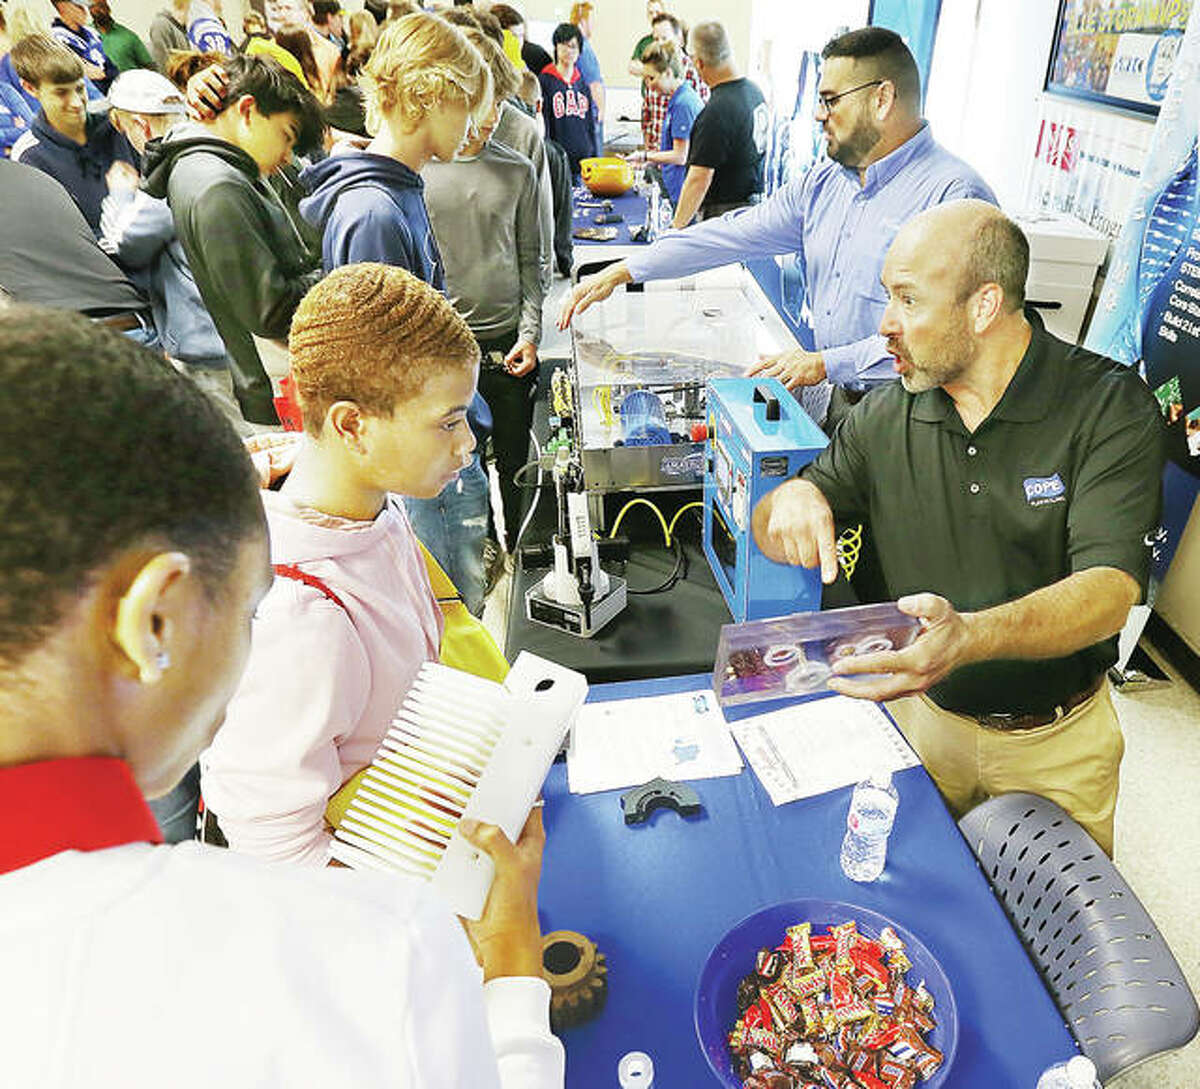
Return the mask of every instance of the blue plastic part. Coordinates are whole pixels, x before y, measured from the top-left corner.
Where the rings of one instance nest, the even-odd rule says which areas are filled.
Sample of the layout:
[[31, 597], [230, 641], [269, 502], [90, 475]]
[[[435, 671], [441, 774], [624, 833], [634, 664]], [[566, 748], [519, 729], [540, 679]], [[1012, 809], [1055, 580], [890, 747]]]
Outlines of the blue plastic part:
[[736, 997], [739, 980], [754, 970], [756, 952], [764, 948], [773, 948], [783, 941], [787, 927], [803, 922], [811, 922], [813, 934], [825, 933], [828, 927], [855, 919], [860, 933], [876, 939], [883, 928], [890, 926], [905, 944], [912, 967], [905, 978], [913, 988], [923, 979], [936, 1004], [932, 1015], [937, 1025], [925, 1038], [943, 1054], [943, 1063], [929, 1080], [920, 1083], [923, 1089], [935, 1089], [945, 1083], [953, 1065], [958, 1040], [958, 1014], [950, 983], [939, 962], [911, 931], [878, 912], [844, 902], [819, 899], [802, 899], [776, 903], [747, 917], [730, 929], [712, 949], [701, 971], [696, 992], [694, 1022], [701, 1049], [720, 1084], [730, 1089], [741, 1089], [742, 1083], [735, 1075], [727, 1037], [738, 1016]]
[[623, 398], [620, 409], [624, 446], [645, 446], [668, 445], [673, 441], [666, 423], [662, 402], [658, 395], [648, 390], [634, 390]]

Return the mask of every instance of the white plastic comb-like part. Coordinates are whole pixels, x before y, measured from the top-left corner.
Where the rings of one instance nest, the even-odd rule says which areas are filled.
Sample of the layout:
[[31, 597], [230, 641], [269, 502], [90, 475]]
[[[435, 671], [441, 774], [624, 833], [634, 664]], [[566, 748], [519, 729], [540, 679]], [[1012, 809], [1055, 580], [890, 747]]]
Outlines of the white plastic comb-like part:
[[464, 816], [497, 825], [515, 842], [541, 787], [547, 772], [588, 690], [583, 675], [522, 651], [502, 685], [435, 663], [424, 664], [355, 794], [334, 837], [330, 856], [352, 867], [400, 871], [430, 881], [456, 913], [476, 920], [482, 913], [493, 876], [492, 860], [458, 835], [457, 824]]

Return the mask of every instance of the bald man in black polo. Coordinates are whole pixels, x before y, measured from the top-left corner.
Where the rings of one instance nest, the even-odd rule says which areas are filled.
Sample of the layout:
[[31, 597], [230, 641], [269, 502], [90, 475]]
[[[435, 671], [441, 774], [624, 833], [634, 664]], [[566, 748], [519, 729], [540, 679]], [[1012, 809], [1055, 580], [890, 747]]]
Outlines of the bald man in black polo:
[[[1147, 536], [1157, 528], [1164, 454], [1162, 421], [1155, 400], [1135, 371], [1046, 334], [1036, 312], [1022, 308], [1029, 247], [1018, 227], [989, 203], [958, 200], [924, 212], [902, 228], [889, 251], [881, 277], [889, 299], [881, 326], [902, 382], [875, 390], [848, 416], [826, 450], [797, 478], [766, 496], [753, 513], [754, 536], [765, 553], [777, 561], [820, 566], [826, 582], [836, 575], [833, 521], [864, 518], [876, 539], [888, 592], [926, 627], [919, 640], [905, 650], [838, 662], [833, 687], [848, 695], [884, 700], [957, 815], [992, 794], [1026, 789], [1059, 802], [1111, 854], [1119, 765], [1124, 746], [1105, 680], [1128, 609], [1142, 598], [1149, 567]], [[856, 673], [884, 673], [883, 678], [853, 680]]]

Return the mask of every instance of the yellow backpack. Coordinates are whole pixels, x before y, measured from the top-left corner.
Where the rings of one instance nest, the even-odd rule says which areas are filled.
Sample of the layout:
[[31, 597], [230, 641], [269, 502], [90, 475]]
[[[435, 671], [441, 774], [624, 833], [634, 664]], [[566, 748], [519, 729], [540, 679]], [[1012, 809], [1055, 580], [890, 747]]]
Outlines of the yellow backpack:
[[[424, 545], [420, 544], [433, 592], [444, 618], [444, 627], [439, 652], [439, 660], [446, 665], [486, 679], [502, 682], [508, 674], [509, 665], [490, 634], [479, 620], [471, 614], [454, 584]], [[366, 769], [362, 770], [344, 784], [329, 801], [325, 816], [328, 823], [334, 828], [338, 827]]]

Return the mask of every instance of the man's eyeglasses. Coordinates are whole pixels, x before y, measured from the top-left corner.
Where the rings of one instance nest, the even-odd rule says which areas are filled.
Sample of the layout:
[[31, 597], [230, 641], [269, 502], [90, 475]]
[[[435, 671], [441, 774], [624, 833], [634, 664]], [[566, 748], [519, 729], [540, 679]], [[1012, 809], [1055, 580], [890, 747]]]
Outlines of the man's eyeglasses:
[[886, 81], [881, 79], [877, 79], [857, 86], [837, 94], [818, 94], [818, 103], [827, 113], [831, 111], [838, 101], [845, 97], [863, 89], [880, 85]]

